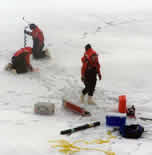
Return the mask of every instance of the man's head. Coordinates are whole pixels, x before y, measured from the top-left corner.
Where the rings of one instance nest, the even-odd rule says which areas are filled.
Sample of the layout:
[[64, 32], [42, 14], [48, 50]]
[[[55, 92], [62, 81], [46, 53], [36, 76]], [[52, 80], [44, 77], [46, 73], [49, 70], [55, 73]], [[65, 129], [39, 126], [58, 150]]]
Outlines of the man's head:
[[85, 49], [86, 51], [91, 48], [92, 48], [90, 44], [87, 44], [85, 47]]
[[30, 24], [29, 26], [31, 30], [35, 29], [37, 26], [34, 24]]

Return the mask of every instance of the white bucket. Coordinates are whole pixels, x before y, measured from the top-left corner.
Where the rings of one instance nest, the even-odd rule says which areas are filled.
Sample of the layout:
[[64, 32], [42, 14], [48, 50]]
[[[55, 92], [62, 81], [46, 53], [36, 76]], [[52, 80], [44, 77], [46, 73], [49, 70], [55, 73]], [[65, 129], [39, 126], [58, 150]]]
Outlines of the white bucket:
[[51, 103], [43, 102], [39, 102], [35, 104], [34, 107], [34, 111], [36, 114], [45, 115], [50, 115], [54, 114], [55, 110], [55, 105]]

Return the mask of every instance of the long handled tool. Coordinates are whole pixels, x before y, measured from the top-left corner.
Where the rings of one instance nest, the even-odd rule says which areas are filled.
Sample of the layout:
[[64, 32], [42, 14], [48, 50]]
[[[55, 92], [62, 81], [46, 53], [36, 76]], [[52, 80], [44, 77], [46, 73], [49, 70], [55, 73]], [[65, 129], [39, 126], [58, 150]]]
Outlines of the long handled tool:
[[152, 121], [152, 118], [140, 117], [138, 118], [145, 121]]
[[60, 132], [61, 135], [70, 134], [71, 134], [75, 132], [87, 129], [93, 127], [99, 126], [100, 124], [100, 122], [99, 121], [92, 123], [83, 125], [81, 126], [76, 127], [76, 128], [64, 130]]
[[[24, 32], [24, 47], [26, 47], [27, 41], [27, 34]], [[28, 26], [25, 26], [24, 31], [28, 28]]]
[[[24, 16], [23, 18], [22, 16], [22, 20], [26, 23], [24, 24], [28, 24], [24, 27], [24, 32], [28, 27], [28, 25], [32, 22], [27, 21]], [[27, 39], [27, 35], [28, 34], [24, 33], [24, 47], [26, 47]]]
[[80, 106], [74, 104], [70, 101], [68, 101], [64, 99], [63, 100], [63, 104], [64, 108], [69, 110], [70, 111], [74, 112], [83, 116], [90, 116], [91, 114], [91, 113], [84, 109], [85, 108], [79, 107]]
[[29, 25], [31, 22], [26, 19], [24, 18], [26, 17], [22, 17], [22, 19], [25, 23]]

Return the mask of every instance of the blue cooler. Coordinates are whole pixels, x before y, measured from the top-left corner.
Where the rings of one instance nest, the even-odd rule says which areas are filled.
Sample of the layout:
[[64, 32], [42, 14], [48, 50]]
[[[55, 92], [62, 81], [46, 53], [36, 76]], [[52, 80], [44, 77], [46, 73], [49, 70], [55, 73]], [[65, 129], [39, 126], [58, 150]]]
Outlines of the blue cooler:
[[126, 123], [126, 114], [114, 113], [109, 113], [111, 114], [107, 114], [106, 119], [106, 124], [107, 126], [116, 127], [120, 127], [125, 125]]

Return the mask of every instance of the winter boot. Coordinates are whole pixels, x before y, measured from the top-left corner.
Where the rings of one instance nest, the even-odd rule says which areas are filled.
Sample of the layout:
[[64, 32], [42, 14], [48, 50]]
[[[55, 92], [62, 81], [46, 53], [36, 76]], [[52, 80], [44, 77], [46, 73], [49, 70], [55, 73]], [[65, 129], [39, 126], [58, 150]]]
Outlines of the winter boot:
[[45, 55], [50, 58], [51, 58], [51, 57], [49, 49], [46, 49], [45, 51]]
[[84, 103], [84, 99], [85, 95], [81, 94], [80, 99], [81, 103]]
[[5, 70], [10, 71], [12, 69], [12, 65], [13, 64], [9, 63], [5, 66]]
[[11, 72], [15, 74], [17, 74], [16, 69], [11, 69]]
[[88, 96], [88, 104], [94, 104], [96, 103], [92, 100], [92, 96]]

